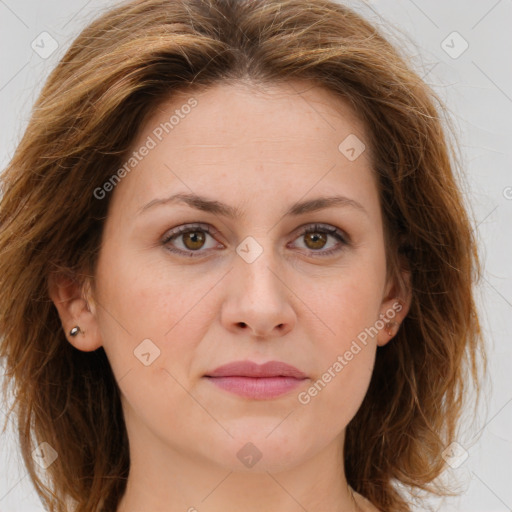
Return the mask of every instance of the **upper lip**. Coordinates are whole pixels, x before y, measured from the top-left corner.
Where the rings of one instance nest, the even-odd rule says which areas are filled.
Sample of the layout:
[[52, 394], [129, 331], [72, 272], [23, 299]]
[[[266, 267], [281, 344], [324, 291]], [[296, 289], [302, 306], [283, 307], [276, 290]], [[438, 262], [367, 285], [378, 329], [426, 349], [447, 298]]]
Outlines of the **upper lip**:
[[277, 361], [271, 361], [261, 364], [246, 360], [247, 361], [235, 361], [221, 366], [206, 374], [207, 377], [226, 377], [230, 376], [255, 377], [276, 377], [280, 376], [287, 377], [292, 377], [300, 379], [306, 378], [308, 376], [295, 367], [283, 362]]

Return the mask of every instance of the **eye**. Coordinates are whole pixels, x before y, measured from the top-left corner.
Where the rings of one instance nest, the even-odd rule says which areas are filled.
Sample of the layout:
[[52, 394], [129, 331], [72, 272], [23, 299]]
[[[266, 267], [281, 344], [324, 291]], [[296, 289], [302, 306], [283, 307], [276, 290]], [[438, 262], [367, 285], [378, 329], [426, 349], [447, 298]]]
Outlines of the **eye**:
[[[212, 238], [212, 231], [210, 227], [206, 225], [185, 225], [172, 230], [164, 238], [162, 243], [172, 252], [187, 256], [194, 257], [194, 253], [205, 252], [199, 250], [205, 248], [210, 249], [216, 246], [214, 245], [210, 247], [206, 246], [207, 237]], [[176, 247], [173, 243], [178, 241], [177, 245], [182, 247]]]
[[[298, 239], [303, 238], [306, 249], [316, 254], [313, 256], [328, 256], [339, 251], [343, 250], [345, 246], [349, 245], [349, 237], [340, 230], [334, 226], [315, 224], [310, 226], [301, 232]], [[322, 250], [327, 246], [329, 237], [336, 239], [339, 243], [330, 246], [327, 250]]]
[[[213, 237], [214, 231], [207, 225], [198, 224], [196, 225], [185, 225], [174, 229], [167, 233], [161, 243], [171, 252], [190, 257], [196, 257], [210, 249], [224, 247], [215, 244]], [[304, 238], [304, 248], [315, 256], [327, 256], [340, 251], [350, 244], [350, 238], [336, 227], [327, 225], [314, 224], [303, 230], [296, 239]], [[328, 244], [330, 238], [336, 239], [338, 243], [330, 246], [327, 250], [323, 250]], [[213, 239], [208, 248], [207, 244], [208, 238]]]

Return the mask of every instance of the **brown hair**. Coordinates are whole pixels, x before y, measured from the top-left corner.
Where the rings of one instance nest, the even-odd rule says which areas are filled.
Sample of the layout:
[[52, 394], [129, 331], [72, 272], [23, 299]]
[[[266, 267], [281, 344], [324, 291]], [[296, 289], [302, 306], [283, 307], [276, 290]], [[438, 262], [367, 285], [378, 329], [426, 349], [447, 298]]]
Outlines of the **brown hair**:
[[[441, 101], [376, 29], [350, 9], [329, 0], [136, 0], [115, 8], [92, 23], [76, 39], [45, 84], [19, 146], [1, 178], [3, 196], [0, 209], [0, 355], [6, 362], [5, 396], [12, 394], [23, 458], [41, 499], [51, 512], [115, 510], [124, 491], [129, 468], [128, 443], [118, 389], [103, 348], [90, 352], [77, 351], [67, 340], [48, 292], [48, 275], [56, 268], [80, 281], [94, 273], [109, 201], [96, 199], [94, 192], [119, 168], [141, 122], [161, 101], [175, 91], [208, 86], [228, 80], [273, 84], [294, 79], [307, 79], [348, 100], [365, 124], [379, 186], [386, 241], [388, 271], [400, 279], [399, 270], [405, 261], [411, 272], [412, 300], [410, 311], [394, 341], [378, 349], [374, 373], [362, 407], [346, 429], [345, 464], [348, 483], [382, 511], [405, 512], [411, 508], [395, 484], [441, 492], [433, 483], [444, 467], [441, 452], [454, 438], [471, 377], [479, 390], [478, 356], [486, 359], [472, 287], [481, 274], [475, 238], [455, 173], [457, 166], [440, 114], [445, 111]], [[30, 451], [45, 440], [58, 452], [58, 461], [47, 468], [44, 479], [37, 474]]]

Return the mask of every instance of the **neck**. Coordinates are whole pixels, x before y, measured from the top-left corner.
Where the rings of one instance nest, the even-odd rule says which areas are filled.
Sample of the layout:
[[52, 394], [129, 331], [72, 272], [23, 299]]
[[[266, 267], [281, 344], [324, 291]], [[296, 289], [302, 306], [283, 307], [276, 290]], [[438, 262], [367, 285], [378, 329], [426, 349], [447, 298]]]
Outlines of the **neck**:
[[199, 459], [172, 449], [153, 446], [145, 440], [142, 444], [130, 443], [131, 465], [126, 491], [116, 512], [138, 512], [142, 510], [173, 512], [223, 512], [227, 510], [242, 510], [246, 512], [259, 512], [263, 510], [278, 510], [282, 512], [318, 512], [327, 510], [335, 512], [361, 512], [346, 481], [342, 462], [343, 458], [342, 439], [336, 438], [334, 442], [326, 446], [320, 453], [298, 465], [279, 471], [271, 471], [265, 467], [263, 459], [251, 469], [242, 471], [217, 464], [209, 460]]

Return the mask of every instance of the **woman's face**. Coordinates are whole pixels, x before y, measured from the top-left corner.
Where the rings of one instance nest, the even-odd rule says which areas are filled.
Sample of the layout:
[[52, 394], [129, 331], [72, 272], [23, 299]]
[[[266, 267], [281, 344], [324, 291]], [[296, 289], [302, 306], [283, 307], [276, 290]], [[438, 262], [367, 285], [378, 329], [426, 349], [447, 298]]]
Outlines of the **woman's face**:
[[[96, 330], [96, 346], [103, 345], [122, 393], [122, 400], [132, 452], [152, 454], [168, 453], [238, 471], [277, 471], [292, 467], [336, 445], [341, 449], [345, 428], [358, 410], [370, 382], [377, 345], [391, 340], [378, 315], [400, 322], [407, 311], [397, 301], [396, 289], [386, 279], [385, 247], [378, 191], [372, 174], [367, 134], [348, 106], [330, 93], [301, 81], [263, 89], [223, 84], [199, 93], [181, 93], [160, 106], [141, 128], [112, 192], [108, 184], [96, 195], [112, 194], [97, 270], [95, 292], [91, 302]], [[293, 366], [298, 372], [287, 373], [285, 366], [268, 365], [259, 378], [250, 373], [262, 368], [240, 365], [215, 372], [220, 366], [247, 361], [260, 365], [271, 361]]]

